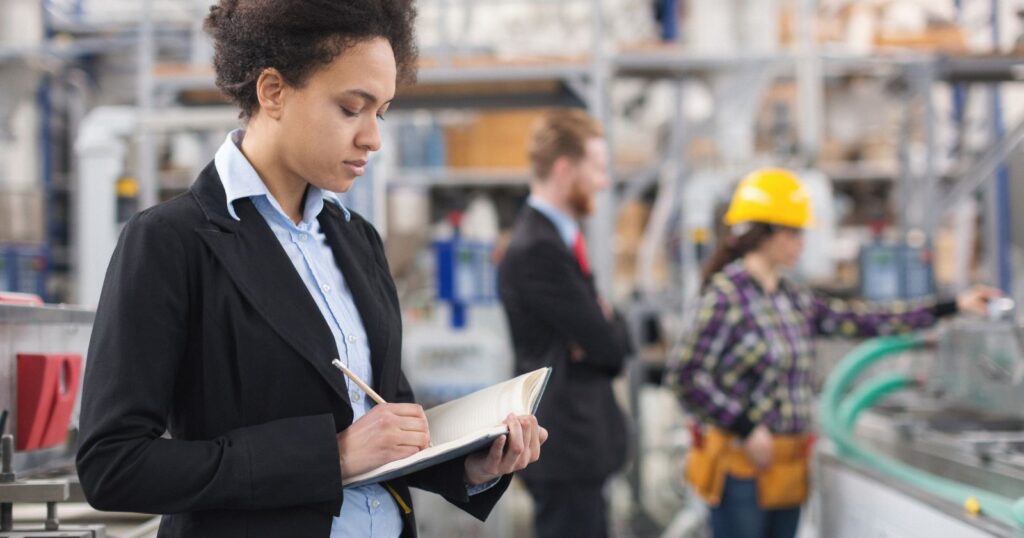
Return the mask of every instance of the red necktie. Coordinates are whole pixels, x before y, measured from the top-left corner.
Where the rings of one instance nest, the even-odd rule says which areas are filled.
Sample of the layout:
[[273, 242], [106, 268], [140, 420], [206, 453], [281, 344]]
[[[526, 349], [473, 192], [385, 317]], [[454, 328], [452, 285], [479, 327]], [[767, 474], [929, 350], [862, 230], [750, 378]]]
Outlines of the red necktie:
[[573, 246], [573, 252], [583, 273], [586, 275], [590, 275], [591, 271], [589, 262], [587, 256], [585, 241], [582, 233], [578, 231], [576, 234]]

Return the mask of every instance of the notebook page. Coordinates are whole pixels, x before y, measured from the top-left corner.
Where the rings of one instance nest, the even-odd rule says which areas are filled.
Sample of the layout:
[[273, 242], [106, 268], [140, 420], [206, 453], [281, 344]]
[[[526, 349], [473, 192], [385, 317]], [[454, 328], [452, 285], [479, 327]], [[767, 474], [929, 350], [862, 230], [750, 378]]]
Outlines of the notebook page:
[[432, 442], [436, 445], [465, 436], [477, 430], [500, 425], [508, 413], [521, 414], [525, 413], [522, 397], [524, 383], [530, 374], [525, 374], [506, 382], [486, 388], [448, 403], [437, 406], [426, 411]]

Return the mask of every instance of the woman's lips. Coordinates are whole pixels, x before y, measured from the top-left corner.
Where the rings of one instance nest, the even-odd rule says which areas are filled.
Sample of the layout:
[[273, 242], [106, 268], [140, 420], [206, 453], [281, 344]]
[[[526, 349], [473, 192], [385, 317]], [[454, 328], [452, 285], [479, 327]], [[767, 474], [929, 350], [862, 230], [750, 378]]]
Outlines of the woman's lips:
[[365, 168], [367, 164], [367, 160], [354, 160], [352, 161], [344, 161], [344, 164], [357, 176], [362, 176], [365, 172]]

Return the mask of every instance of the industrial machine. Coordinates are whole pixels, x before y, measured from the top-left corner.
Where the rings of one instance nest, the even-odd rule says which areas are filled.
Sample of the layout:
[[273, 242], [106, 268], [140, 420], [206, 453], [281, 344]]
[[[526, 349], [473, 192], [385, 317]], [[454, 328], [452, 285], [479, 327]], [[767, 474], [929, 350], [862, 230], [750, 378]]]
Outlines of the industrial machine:
[[[1012, 300], [994, 301], [989, 320], [957, 320], [936, 337], [889, 337], [868, 342], [845, 357], [831, 374], [823, 391], [820, 414], [823, 431], [831, 441], [819, 450], [816, 466], [816, 501], [821, 508], [820, 535], [839, 538], [870, 536], [932, 537], [1024, 537], [1024, 336], [1013, 315]], [[905, 358], [903, 371], [877, 371], [876, 363], [899, 355]], [[850, 386], [866, 372], [875, 372], [851, 390]]]

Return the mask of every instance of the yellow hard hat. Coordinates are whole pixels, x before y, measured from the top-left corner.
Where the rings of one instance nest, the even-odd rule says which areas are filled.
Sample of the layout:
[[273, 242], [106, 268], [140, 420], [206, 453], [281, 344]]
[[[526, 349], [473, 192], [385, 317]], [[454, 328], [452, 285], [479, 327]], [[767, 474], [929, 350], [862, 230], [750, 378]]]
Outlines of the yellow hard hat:
[[795, 228], [809, 228], [814, 224], [809, 193], [794, 173], [783, 169], [759, 169], [747, 175], [739, 184], [724, 219], [725, 224], [731, 226], [748, 222], [759, 222]]

